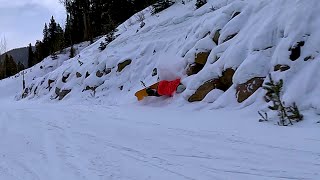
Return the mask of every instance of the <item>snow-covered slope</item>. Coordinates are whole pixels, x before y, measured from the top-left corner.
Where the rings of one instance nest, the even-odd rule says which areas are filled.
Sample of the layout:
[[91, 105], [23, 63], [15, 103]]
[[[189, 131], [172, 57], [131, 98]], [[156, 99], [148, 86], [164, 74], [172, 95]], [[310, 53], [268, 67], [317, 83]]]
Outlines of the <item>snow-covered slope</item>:
[[[26, 75], [28, 90], [25, 99], [95, 99], [113, 104], [137, 102], [133, 93], [142, 88], [140, 81], [144, 81], [148, 85], [163, 79], [169, 80], [180, 77], [187, 88], [185, 92], [170, 99], [162, 98], [147, 98], [147, 102], [164, 101], [180, 105], [195, 101], [203, 100], [207, 107], [243, 107], [255, 103], [264, 108], [262, 84], [270, 72], [275, 80], [284, 79], [284, 87], [283, 94], [284, 100], [289, 104], [295, 101], [304, 109], [320, 107], [318, 97], [320, 84], [317, 80], [320, 75], [318, 69], [320, 33], [319, 29], [320, 23], [319, 9], [320, 5], [318, 0], [303, 1], [299, 0], [272, 0], [268, 1], [260, 0], [209, 0], [207, 4], [195, 10], [195, 0], [183, 4], [179, 1], [169, 8], [154, 16], [150, 16], [150, 8], [144, 9], [145, 18], [145, 25], [142, 29], [134, 16], [118, 27], [118, 37], [102, 51], [98, 50], [102, 38], [80, 52], [79, 56], [66, 61], [65, 56], [57, 61], [65, 61], [56, 69], [48, 70], [53, 60], [47, 59], [31, 69]], [[192, 66], [199, 65], [204, 68], [199, 72], [193, 71]], [[121, 71], [118, 66], [123, 62], [129, 64]], [[212, 86], [205, 88], [204, 92], [197, 92], [207, 85]], [[157, 75], [151, 76], [156, 68]], [[213, 86], [222, 86], [214, 90]], [[17, 97], [21, 96], [22, 92], [19, 92]]]
[[[22, 72], [0, 82], [0, 179], [7, 180], [59, 180], [63, 179], [74, 180], [140, 180], [144, 179], [157, 180], [169, 179], [180, 180], [235, 180], [269, 180], [300, 179], [320, 180], [319, 125], [320, 104], [317, 98], [319, 94], [319, 46], [320, 36], [317, 28], [320, 24], [320, 17], [318, 11], [320, 4], [317, 0], [209, 0], [207, 4], [199, 9], [195, 10], [195, 1], [188, 0], [184, 6], [180, 1], [168, 9], [155, 16], [150, 16], [150, 9], [145, 9], [145, 25], [142, 29], [134, 16], [119, 26], [118, 36], [103, 52], [98, 49], [103, 37], [91, 45], [87, 42], [75, 46], [77, 50], [77, 57], [69, 59], [69, 54], [60, 54], [58, 60], [53, 60], [49, 57], [30, 69], [24, 71], [28, 90], [22, 90]], [[289, 127], [275, 126], [276, 122], [259, 124], [257, 111], [267, 106], [263, 99], [264, 92], [260, 87], [270, 72], [275, 79], [284, 79], [284, 89], [283, 96], [286, 103], [297, 102], [299, 107], [303, 107], [304, 121]], [[188, 89], [183, 93], [168, 97], [149, 97], [138, 103], [133, 93], [142, 87], [140, 80], [151, 85], [159, 79], [173, 79], [179, 77]], [[204, 98], [201, 102], [192, 103], [188, 101], [197, 101]], [[122, 69], [122, 62], [129, 64]]]

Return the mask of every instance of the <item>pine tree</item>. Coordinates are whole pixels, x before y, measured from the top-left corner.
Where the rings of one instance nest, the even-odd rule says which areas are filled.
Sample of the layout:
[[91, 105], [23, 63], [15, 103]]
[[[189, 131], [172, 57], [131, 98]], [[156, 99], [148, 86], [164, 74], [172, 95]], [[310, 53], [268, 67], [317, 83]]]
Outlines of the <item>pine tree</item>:
[[4, 71], [4, 78], [8, 77], [9, 73], [8, 70], [9, 72], [9, 64], [10, 66], [9, 61], [9, 55], [7, 54], [5, 54], [5, 58], [3, 63]]
[[66, 23], [65, 25], [64, 38], [64, 42], [66, 47], [67, 47], [71, 45], [72, 45], [73, 41], [72, 43], [72, 28], [71, 24], [70, 15], [67, 15]]
[[5, 77], [9, 77], [14, 75], [16, 74], [18, 69], [17, 70], [17, 65], [14, 60], [12, 56], [10, 56], [7, 54], [6, 53], [4, 63], [5, 73]]
[[56, 52], [57, 48], [56, 45], [57, 47], [56, 43], [57, 39], [57, 23], [55, 21], [54, 17], [52, 16], [49, 24], [48, 33], [49, 31], [48, 39], [49, 51], [52, 56], [54, 56]]
[[56, 50], [60, 50], [61, 53], [64, 48], [65, 48], [64, 33], [64, 32], [60, 25], [61, 24], [57, 24], [57, 37], [55, 43], [54, 41], [56, 49]]
[[43, 30], [43, 39], [41, 45], [42, 46], [41, 49], [42, 49], [41, 52], [41, 57], [38, 58], [41, 58], [37, 61], [41, 61], [44, 57], [46, 57], [50, 54], [49, 39], [49, 30], [47, 25], [45, 22], [45, 26]]
[[[282, 126], [293, 125], [293, 121], [299, 122], [303, 119], [303, 115], [301, 115], [299, 110], [296, 104], [294, 103], [290, 106], [286, 107], [284, 102], [283, 102], [281, 98], [281, 94], [283, 86], [283, 80], [281, 79], [277, 82], [275, 82], [272, 78], [270, 74], [269, 76], [269, 82], [265, 83], [266, 84], [262, 87], [268, 92], [266, 92], [265, 97], [266, 102], [272, 102], [272, 106], [267, 107], [271, 110], [273, 110], [278, 112], [278, 116], [280, 119], [278, 123], [278, 124]], [[259, 111], [259, 113], [263, 120], [268, 120], [266, 112], [265, 114], [265, 118]]]
[[18, 72], [24, 71], [23, 70], [25, 69], [24, 65], [20, 62], [19, 61], [17, 66]]
[[10, 76], [11, 76], [15, 75], [18, 71], [17, 63], [15, 62], [12, 56], [9, 57], [10, 67], [10, 74], [11, 72]]
[[4, 63], [0, 61], [0, 80], [5, 78], [5, 74]]
[[172, 5], [174, 4], [174, 2], [170, 0], [157, 0], [157, 2], [153, 5], [153, 9], [152, 14], [156, 14], [166, 9]]
[[[66, 21], [64, 39], [66, 47], [67, 46], [88, 40], [92, 41], [94, 37], [104, 35], [114, 30], [120, 24], [126, 20], [135, 13], [157, 2], [157, 0], [59, 0], [64, 4], [67, 14], [67, 19]], [[173, 4], [173, 2], [168, 0], [164, 0], [163, 3], [159, 1], [161, 5]], [[50, 30], [50, 24], [49, 27]]]
[[47, 56], [49, 55], [44, 52], [48, 50], [46, 49], [48, 49], [43, 42], [38, 40], [35, 45], [34, 59], [34, 63], [33, 64], [37, 63], [41, 61]]
[[34, 53], [33, 52], [31, 42], [28, 47], [28, 68], [32, 67], [34, 64], [34, 59], [35, 61], [34, 57]]

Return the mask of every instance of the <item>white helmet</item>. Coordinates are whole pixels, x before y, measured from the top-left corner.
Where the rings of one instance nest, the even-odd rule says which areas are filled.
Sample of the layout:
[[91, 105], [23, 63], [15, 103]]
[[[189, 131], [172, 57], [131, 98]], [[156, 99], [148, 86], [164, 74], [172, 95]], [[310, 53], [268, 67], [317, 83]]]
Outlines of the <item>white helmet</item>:
[[187, 88], [182, 84], [181, 84], [177, 87], [176, 92], [177, 93], [181, 93]]

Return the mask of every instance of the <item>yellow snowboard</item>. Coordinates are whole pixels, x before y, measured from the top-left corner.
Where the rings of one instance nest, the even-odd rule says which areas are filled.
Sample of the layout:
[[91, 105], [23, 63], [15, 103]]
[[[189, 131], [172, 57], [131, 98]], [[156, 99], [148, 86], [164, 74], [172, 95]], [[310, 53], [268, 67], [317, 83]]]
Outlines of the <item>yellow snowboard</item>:
[[[146, 91], [146, 88], [145, 88], [143, 89], [142, 89], [136, 92], [135, 95], [137, 97], [138, 101], [140, 101], [144, 99], [144, 97], [147, 97], [148, 95]], [[157, 89], [159, 82], [158, 82], [154, 84], [150, 86], [148, 86], [152, 89]]]

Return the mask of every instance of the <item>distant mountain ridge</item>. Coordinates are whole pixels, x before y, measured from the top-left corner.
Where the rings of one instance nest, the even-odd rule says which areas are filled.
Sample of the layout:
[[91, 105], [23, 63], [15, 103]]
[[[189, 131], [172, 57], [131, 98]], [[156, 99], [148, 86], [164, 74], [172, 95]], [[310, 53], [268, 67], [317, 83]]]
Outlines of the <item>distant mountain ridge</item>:
[[[20, 62], [26, 67], [27, 67], [28, 61], [28, 47], [20, 47], [22, 48], [17, 48], [9, 51], [0, 55], [0, 60], [3, 61], [5, 57], [5, 54], [8, 54], [12, 56], [16, 63]], [[34, 50], [35, 50], [34, 46], [33, 49]]]

